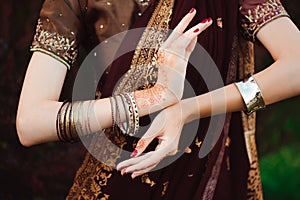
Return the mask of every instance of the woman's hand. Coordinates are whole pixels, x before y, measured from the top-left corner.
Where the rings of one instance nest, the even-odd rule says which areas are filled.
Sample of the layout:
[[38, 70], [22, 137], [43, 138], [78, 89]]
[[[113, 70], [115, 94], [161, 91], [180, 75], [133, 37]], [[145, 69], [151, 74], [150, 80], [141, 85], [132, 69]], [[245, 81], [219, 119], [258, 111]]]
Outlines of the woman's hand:
[[[131, 155], [131, 158], [118, 164], [117, 170], [120, 170], [122, 175], [128, 173], [132, 173], [131, 177], [134, 178], [148, 172], [156, 166], [163, 159], [168, 156], [176, 155], [177, 151], [178, 145], [183, 126], [184, 126], [186, 117], [184, 117], [180, 104], [176, 104], [172, 106], [167, 108], [160, 112], [158, 116], [153, 120], [153, 122], [148, 130], [144, 135], [138, 142], [136, 147], [134, 151]], [[159, 143], [155, 150], [156, 151], [149, 152], [141, 156], [140, 156], [154, 138], [158, 138]]]
[[187, 27], [192, 20], [196, 13], [196, 9], [191, 9], [191, 11], [183, 18], [160, 48], [158, 51], [157, 66], [158, 64], [158, 80], [154, 87], [149, 89], [135, 92], [135, 98], [137, 102], [139, 113], [141, 115], [149, 113], [149, 108], [153, 110], [153, 106], [157, 106], [154, 110], [161, 109], [179, 102], [182, 97], [183, 93], [187, 64], [190, 56], [196, 45], [198, 35], [208, 27], [210, 26], [212, 22], [211, 18], [205, 19], [201, 22], [193, 27], [185, 31]]
[[192, 9], [189, 14], [186, 15], [177, 26], [172, 33], [161, 47], [158, 52], [158, 78], [157, 85], [161, 85], [167, 89], [167, 94], [172, 96], [177, 102], [182, 98], [184, 86], [184, 82], [185, 78], [188, 61], [191, 54], [195, 47], [197, 40], [198, 35], [203, 31], [210, 26], [212, 22], [211, 18], [205, 19], [200, 23], [183, 33], [183, 32], [191, 21], [195, 15], [196, 11]]

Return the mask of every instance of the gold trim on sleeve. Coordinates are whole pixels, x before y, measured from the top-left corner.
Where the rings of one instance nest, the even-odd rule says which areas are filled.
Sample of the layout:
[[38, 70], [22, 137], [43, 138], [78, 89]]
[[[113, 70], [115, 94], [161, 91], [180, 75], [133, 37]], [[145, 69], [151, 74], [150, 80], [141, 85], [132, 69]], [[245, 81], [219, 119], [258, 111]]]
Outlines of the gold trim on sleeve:
[[268, 0], [267, 2], [259, 4], [255, 7], [252, 9], [246, 10], [242, 5], [240, 8], [241, 11], [247, 11], [245, 15], [243, 15], [241, 19], [242, 23], [242, 27], [244, 30], [244, 36], [248, 39], [252, 40], [254, 43], [256, 35], [261, 28], [268, 23], [280, 17], [289, 17], [288, 13], [286, 11], [282, 5], [278, 0]]
[[50, 32], [44, 29], [41, 19], [39, 19], [38, 22], [36, 29], [36, 33], [30, 49], [32, 51], [39, 51], [48, 55], [56, 59], [64, 64], [69, 69], [74, 62], [78, 54], [78, 50], [76, 48], [76, 40], [74, 32], [70, 32], [70, 37], [63, 36], [56, 32]]

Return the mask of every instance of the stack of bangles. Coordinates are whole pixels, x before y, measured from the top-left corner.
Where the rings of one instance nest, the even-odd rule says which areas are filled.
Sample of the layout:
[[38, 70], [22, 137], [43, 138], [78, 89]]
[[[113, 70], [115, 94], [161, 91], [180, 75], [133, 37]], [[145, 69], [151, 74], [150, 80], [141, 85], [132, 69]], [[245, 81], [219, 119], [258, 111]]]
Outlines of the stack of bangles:
[[[137, 134], [139, 129], [139, 117], [138, 112], [137, 105], [135, 101], [133, 93], [127, 93], [125, 94], [121, 94], [114, 96], [110, 97], [112, 117], [112, 125], [113, 131], [116, 126], [118, 126], [123, 133], [128, 135], [133, 136]], [[125, 122], [121, 122], [121, 113], [124, 113], [126, 118]]]
[[[63, 142], [68, 142], [72, 143], [78, 141], [80, 136], [88, 135], [93, 132], [90, 125], [90, 120], [94, 114], [94, 105], [95, 101], [86, 101], [68, 102], [64, 101], [58, 112], [56, 120], [56, 128], [58, 139]], [[137, 105], [135, 101], [133, 93], [127, 93], [110, 97], [111, 108], [112, 124], [113, 131], [117, 125], [123, 133], [133, 136], [137, 134], [139, 129], [139, 119]]]
[[235, 84], [237, 87], [243, 99], [246, 106], [246, 114], [249, 115], [258, 110], [265, 108], [265, 102], [263, 98], [263, 96], [259, 87], [255, 80], [251, 75], [249, 78]]

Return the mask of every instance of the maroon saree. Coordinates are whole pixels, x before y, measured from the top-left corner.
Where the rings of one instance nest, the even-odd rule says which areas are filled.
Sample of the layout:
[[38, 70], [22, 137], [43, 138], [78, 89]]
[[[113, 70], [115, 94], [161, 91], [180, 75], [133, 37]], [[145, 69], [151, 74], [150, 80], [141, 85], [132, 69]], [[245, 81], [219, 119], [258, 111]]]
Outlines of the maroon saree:
[[[160, 0], [147, 2], [141, 1], [137, 3], [131, 0], [121, 1], [81, 0], [52, 1], [46, 0], [43, 6], [32, 50], [43, 52], [61, 61], [68, 67], [72, 67], [77, 55], [78, 46], [81, 45], [88, 51], [111, 36], [129, 28], [148, 27], [159, 29], [173, 29], [188, 11], [193, 7], [198, 11], [190, 26], [193, 26], [204, 18], [211, 17], [214, 21], [213, 25], [199, 36], [198, 41], [209, 54], [215, 63], [225, 84], [229, 84], [246, 75], [253, 73], [252, 46], [240, 38], [241, 21], [250, 26], [245, 16], [250, 9], [259, 10], [260, 5], [269, 7], [273, 5], [278, 6], [275, 1], [256, 0], [246, 1], [230, 0], [226, 1], [216, 0]], [[88, 153], [75, 177], [73, 184], [66, 199], [179, 199], [262, 199], [262, 195], [254, 136], [249, 137], [254, 146], [250, 146], [255, 155], [249, 158], [249, 145], [246, 145], [244, 131], [254, 133], [249, 120], [253, 122], [254, 116], [247, 119], [244, 115], [242, 123], [241, 113], [227, 113], [221, 135], [213, 149], [206, 157], [199, 159], [199, 152], [211, 119], [201, 119], [198, 130], [189, 147], [180, 150], [185, 152], [178, 160], [163, 168], [146, 174], [133, 180], [127, 175], [123, 176], [113, 168], [102, 163]], [[133, 52], [128, 53], [114, 61], [98, 84], [98, 96], [107, 97], [115, 93], [128, 92], [139, 89], [150, 87], [154, 84], [157, 71], [150, 63], [147, 69], [141, 68], [144, 64], [148, 64], [157, 53], [157, 49], [148, 49], [138, 48]], [[122, 153], [121, 148], [132, 151], [137, 142], [137, 138], [125, 136], [117, 130], [113, 131], [109, 129], [91, 142], [90, 148], [103, 155], [108, 163], [114, 166], [118, 163]], [[190, 64], [187, 71], [187, 78], [197, 96], [208, 91], [205, 81]], [[151, 33], [143, 33], [140, 38], [136, 38], [138, 47], [142, 47], [146, 43], [157, 43], [158, 48], [167, 36], [167, 33], [158, 38], [152, 37]], [[59, 40], [57, 46], [48, 41], [56, 38], [66, 38], [75, 42], [65, 43]], [[149, 124], [149, 119], [145, 116], [141, 121], [145, 124]], [[247, 70], [239, 70], [239, 65], [248, 66]], [[105, 143], [105, 138], [109, 138], [114, 144]], [[271, 15], [270, 19], [277, 17], [282, 13]], [[125, 36], [124, 44], [128, 41]], [[155, 148], [155, 141], [151, 148]], [[137, 80], [133, 77], [142, 77]]]

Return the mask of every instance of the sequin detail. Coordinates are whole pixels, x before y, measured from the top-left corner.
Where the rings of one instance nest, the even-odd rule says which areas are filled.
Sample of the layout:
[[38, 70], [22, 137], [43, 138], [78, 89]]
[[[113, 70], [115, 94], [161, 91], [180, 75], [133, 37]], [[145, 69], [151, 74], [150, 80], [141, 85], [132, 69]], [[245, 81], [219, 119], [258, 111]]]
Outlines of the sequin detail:
[[76, 41], [74, 32], [70, 32], [70, 37], [63, 36], [59, 34], [56, 32], [50, 32], [44, 29], [43, 25], [41, 20], [39, 18], [38, 23], [36, 29], [36, 33], [30, 50], [33, 51], [39, 51], [47, 54], [61, 62], [65, 65], [66, 65], [69, 70], [71, 66], [75, 61], [78, 54], [78, 52], [76, 48], [75, 49]]
[[243, 15], [241, 20], [242, 24], [242, 28], [244, 29], [244, 36], [248, 39], [255, 41], [255, 38], [258, 31], [265, 25], [273, 20], [277, 18], [286, 16], [289, 17], [288, 13], [286, 11], [280, 2], [278, 2], [275, 0], [268, 0], [267, 2], [260, 4], [255, 7], [251, 9], [247, 10], [242, 6], [240, 7], [240, 11], [247, 14]]

